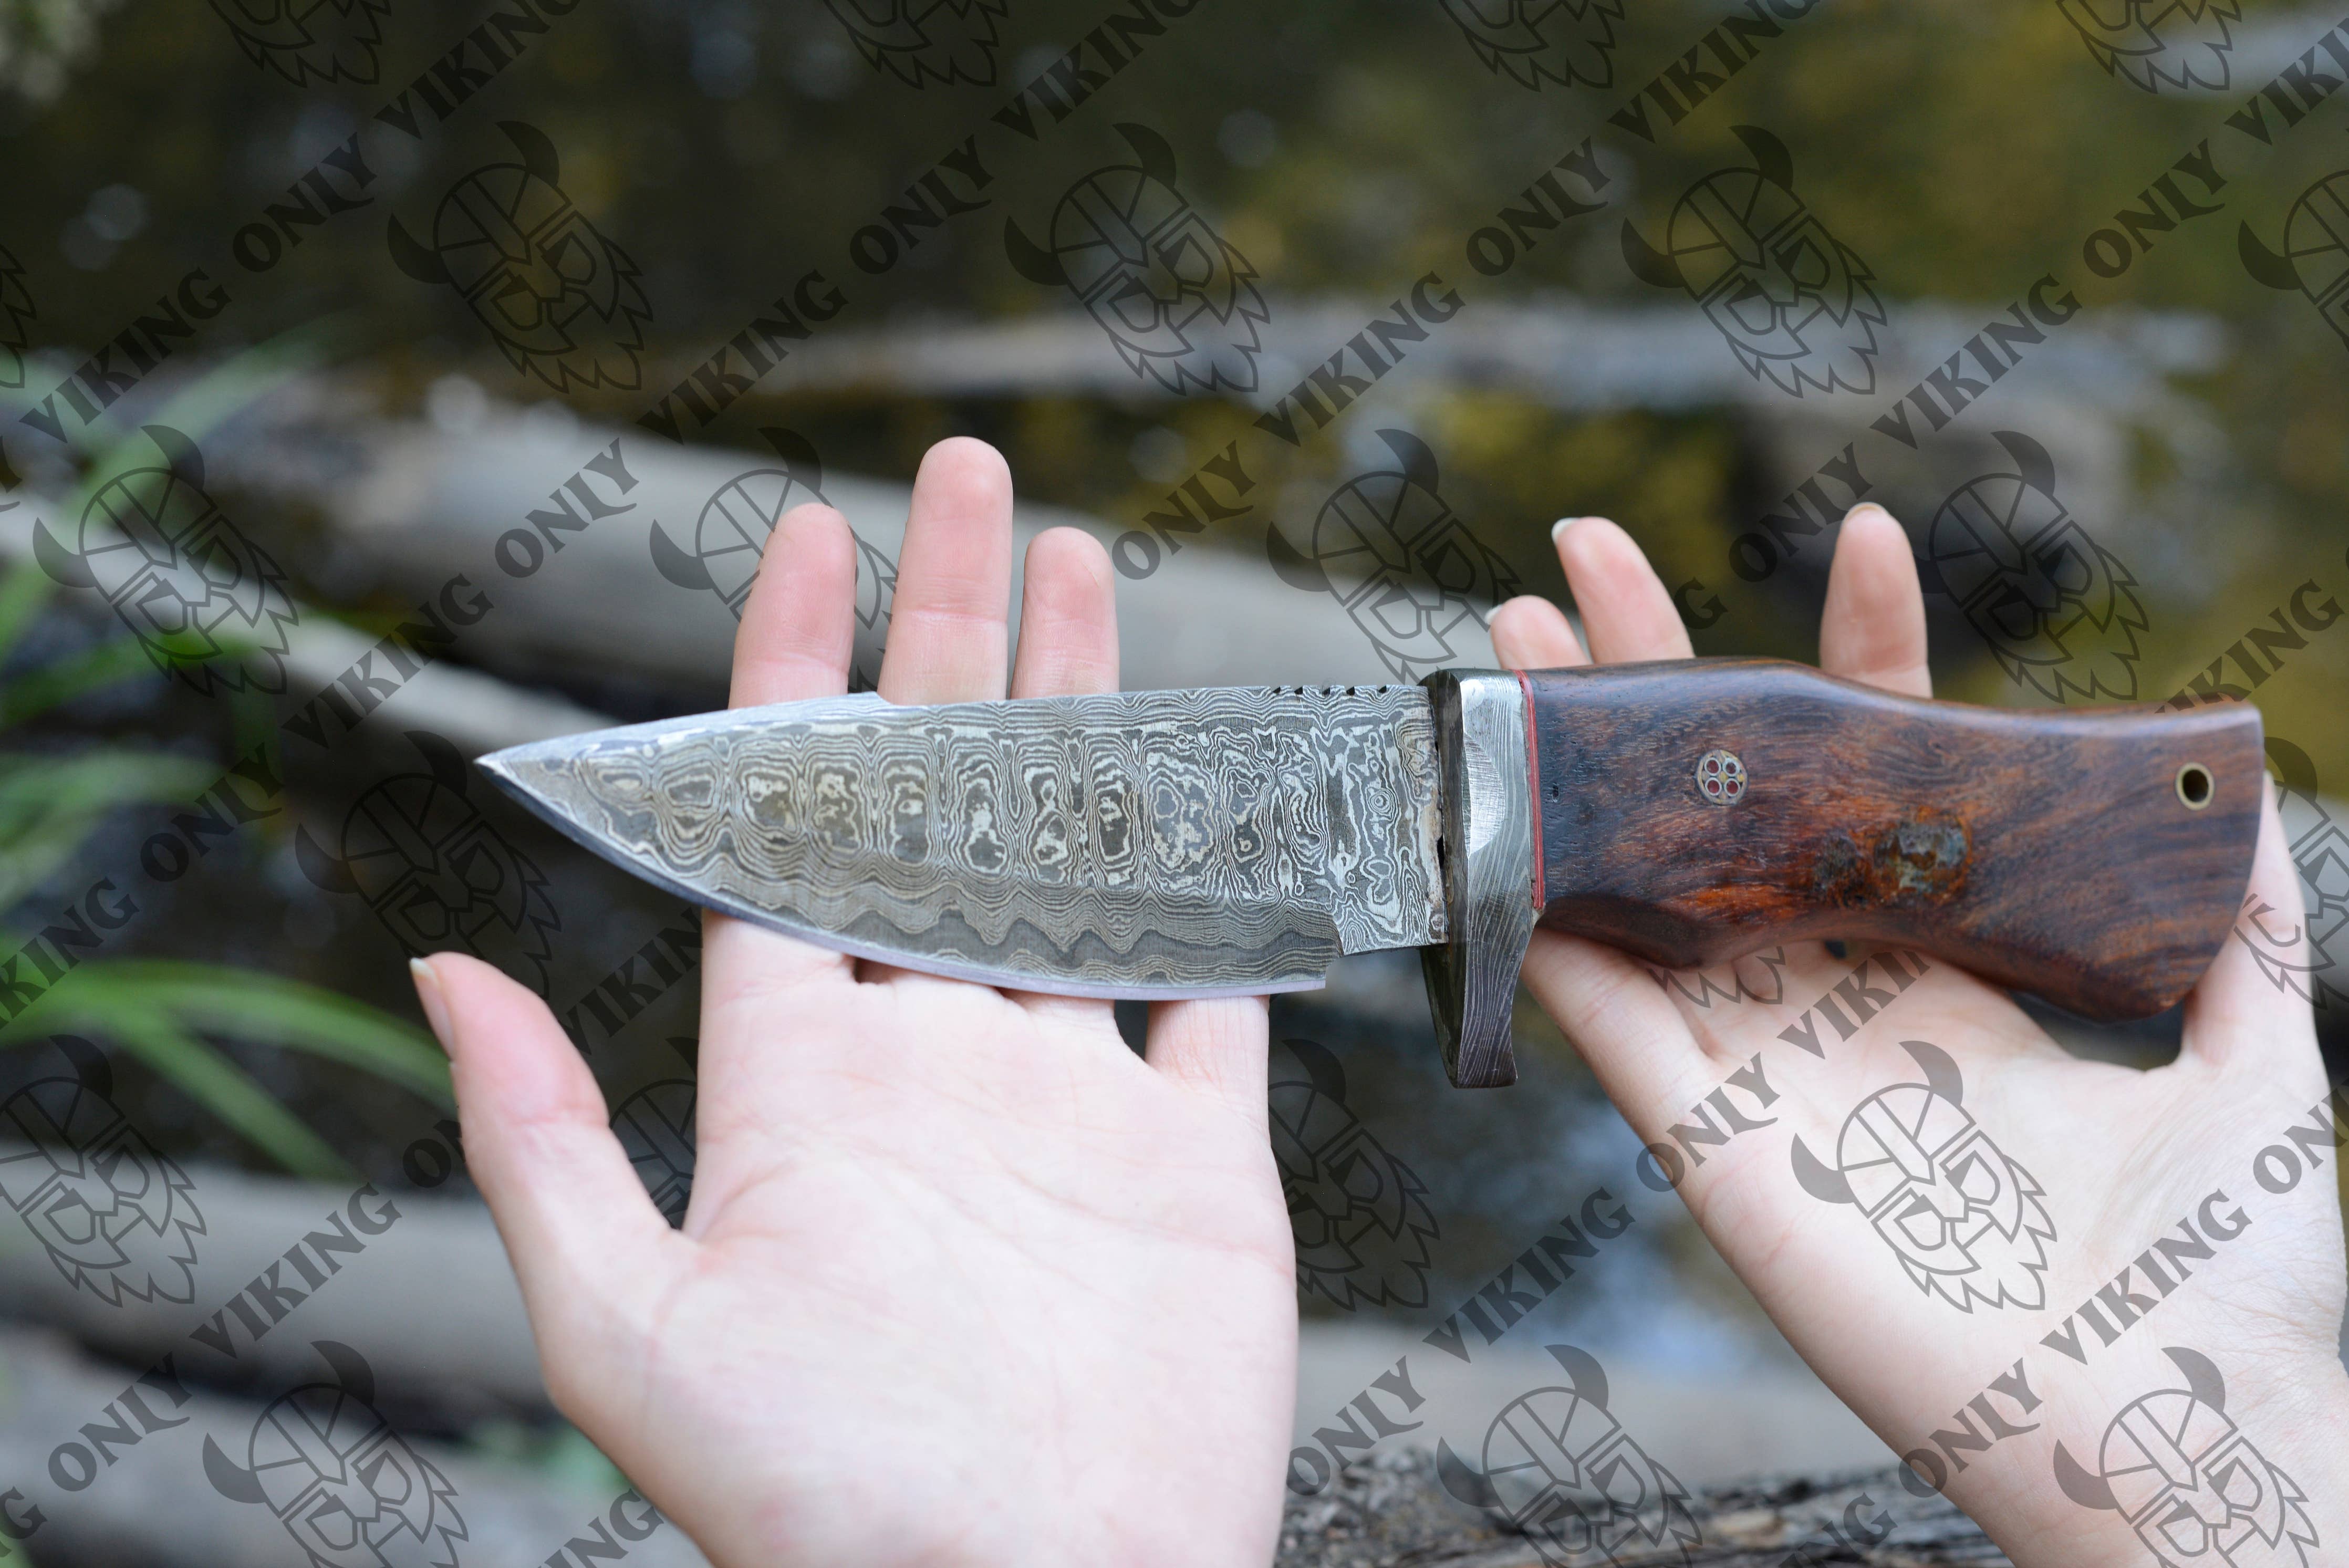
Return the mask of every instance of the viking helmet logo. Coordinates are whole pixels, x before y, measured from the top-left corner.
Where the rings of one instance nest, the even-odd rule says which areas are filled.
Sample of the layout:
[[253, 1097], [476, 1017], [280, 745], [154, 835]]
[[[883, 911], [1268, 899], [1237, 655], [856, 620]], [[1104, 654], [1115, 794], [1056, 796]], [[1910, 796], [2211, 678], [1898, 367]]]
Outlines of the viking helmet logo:
[[30, 323], [37, 312], [25, 283], [25, 270], [19, 259], [4, 244], [0, 244], [0, 389], [20, 389], [26, 379], [24, 355], [30, 343]]
[[[689, 1079], [669, 1079], [647, 1085], [625, 1099], [611, 1117], [611, 1127], [657, 1208], [673, 1228], [683, 1225], [689, 1199], [696, 1157], [695, 1136], [696, 1084]], [[681, 1050], [682, 1042], [670, 1042]]]
[[2349, 835], [2322, 803], [2313, 761], [2289, 741], [2271, 736], [2265, 742], [2271, 768], [2278, 780], [2280, 814], [2306, 906], [2304, 919], [2297, 924], [2287, 921], [2256, 892], [2248, 894], [2234, 929], [2262, 972], [2280, 989], [2297, 994], [2321, 1010], [2335, 999], [2349, 1002], [2349, 969], [2342, 961], [2349, 953]]
[[1633, 275], [1654, 286], [1682, 289], [1698, 303], [1748, 374], [1799, 399], [1806, 391], [1871, 393], [1874, 389], [1878, 328], [1888, 325], [1887, 312], [1872, 287], [1873, 273], [1857, 254], [1835, 237], [1795, 192], [1791, 155], [1779, 139], [1756, 126], [1733, 127], [1754, 162], [1713, 171], [1687, 188], [1668, 220], [1665, 249], [1656, 250], [1628, 220], [1621, 233], [1624, 254]]
[[343, 1344], [321, 1340], [312, 1345], [331, 1373], [331, 1380], [300, 1386], [273, 1401], [255, 1421], [242, 1467], [207, 1436], [202, 1451], [206, 1473], [215, 1490], [233, 1501], [267, 1506], [316, 1568], [458, 1568], [459, 1543], [469, 1538], [449, 1478], [396, 1431], [376, 1406], [373, 1372], [360, 1353]]
[[2201, 1354], [2178, 1346], [2163, 1351], [2185, 1377], [2186, 1387], [2158, 1390], [2135, 1400], [2116, 1416], [2105, 1432], [2093, 1471], [2080, 1464], [2059, 1439], [2051, 1460], [2057, 1480], [2068, 1498], [2085, 1508], [2119, 1512], [2165, 1568], [2225, 1563], [2235, 1568], [2303, 1568], [2319, 1540], [2300, 1487], [2260, 1451], [2226, 1414], [2226, 1387], [2218, 1367]]
[[411, 957], [453, 947], [488, 961], [518, 960], [534, 973], [536, 989], [545, 992], [554, 935], [561, 929], [543, 870], [502, 836], [467, 798], [470, 768], [449, 741], [426, 732], [411, 731], [406, 736], [426, 765], [423, 772], [389, 774], [370, 786], [352, 804], [341, 828], [337, 851], [331, 853], [298, 826], [295, 846], [304, 873], [323, 890], [363, 896], [381, 924]]
[[2039, 1183], [1985, 1133], [1964, 1108], [1962, 1076], [1953, 1058], [1926, 1041], [1902, 1042], [1926, 1081], [1896, 1085], [1872, 1095], [1849, 1115], [1840, 1133], [1832, 1168], [1819, 1161], [1797, 1135], [1790, 1150], [1794, 1170], [1804, 1189], [1823, 1201], [1860, 1209], [1917, 1287], [1970, 1314], [1975, 1304], [2036, 1310], [2044, 1304], [2046, 1247], [2056, 1236]]
[[1137, 163], [1107, 165], [1083, 175], [1063, 194], [1051, 218], [1049, 247], [1037, 245], [1011, 221], [1006, 224], [1006, 247], [1014, 268], [1034, 284], [1066, 286], [1110, 338], [1128, 368], [1175, 396], [1195, 391], [1255, 389], [1259, 326], [1271, 319], [1254, 283], [1258, 273], [1200, 213], [1176, 186], [1176, 162], [1168, 143], [1144, 126], [1123, 123], [1114, 128], [1134, 152]]
[[884, 69], [909, 87], [921, 88], [934, 82], [993, 86], [998, 77], [995, 57], [1000, 22], [1009, 13], [1008, 0], [825, 0], [830, 11], [845, 26], [860, 54], [876, 69]]
[[35, 553], [45, 571], [60, 585], [98, 590], [157, 668], [207, 697], [221, 690], [285, 691], [285, 658], [297, 613], [287, 594], [285, 572], [228, 519], [204, 488], [205, 462], [196, 444], [175, 428], [156, 424], [142, 429], [163, 460], [160, 465], [129, 468], [102, 483], [83, 509], [76, 548], [67, 548], [43, 523], [35, 525]]
[[1527, 88], [1538, 89], [1544, 82], [1604, 88], [1611, 85], [1616, 26], [1626, 18], [1625, 0], [1441, 0], [1444, 9], [1462, 29], [1477, 58], [1489, 71], [1506, 76]]
[[2269, 249], [2247, 222], [2239, 226], [2239, 254], [2253, 279], [2277, 290], [2303, 294], [2330, 328], [2349, 347], [2349, 169], [2323, 177], [2298, 196], [2284, 221], [2282, 253]]
[[241, 50], [253, 64], [274, 70], [294, 86], [338, 81], [370, 85], [378, 79], [383, 20], [391, 10], [389, 0], [211, 0], [212, 6], [230, 29]]
[[1296, 1241], [1296, 1265], [1300, 1286], [1350, 1312], [1362, 1305], [1425, 1306], [1431, 1245], [1438, 1237], [1437, 1223], [1425, 1200], [1426, 1186], [1413, 1169], [1386, 1148], [1347, 1106], [1345, 1075], [1337, 1059], [1315, 1041], [1290, 1037], [1285, 1043], [1306, 1075], [1273, 1082], [1269, 1093], [1271, 1137]]
[[124, 1298], [186, 1303], [194, 1300], [195, 1237], [207, 1233], [189, 1177], [129, 1123], [113, 1099], [110, 1066], [90, 1041], [61, 1034], [52, 1041], [73, 1069], [73, 1076], [38, 1079], [0, 1102], [0, 1127], [16, 1147], [0, 1147], [0, 1193], [69, 1283], [119, 1307]]
[[1435, 454], [1410, 431], [1379, 431], [1379, 438], [1395, 456], [1395, 467], [1369, 470], [1337, 486], [1313, 519], [1313, 547], [1304, 556], [1274, 525], [1264, 534], [1264, 551], [1288, 587], [1333, 595], [1397, 679], [1409, 681], [1462, 660], [1458, 639], [1472, 627], [1481, 630], [1494, 606], [1520, 588], [1516, 575], [1440, 497]]
[[1315, 517], [1309, 555], [1296, 550], [1275, 524], [1267, 531], [1268, 556], [1277, 574], [1293, 587], [1335, 597], [1399, 680], [1413, 680], [1462, 659], [1458, 639], [1484, 627], [1492, 606], [1519, 591], [1521, 584], [1506, 563], [1473, 534], [1438, 493], [1440, 476], [1433, 451], [1408, 431], [1390, 429], [1377, 432], [1397, 459], [1397, 467], [1357, 474], [1333, 491]]
[[453, 286], [517, 371], [533, 376], [561, 394], [577, 387], [635, 389], [641, 379], [638, 358], [650, 312], [636, 266], [622, 248], [603, 234], [561, 189], [558, 153], [546, 135], [527, 124], [508, 120], [500, 124], [522, 161], [488, 163], [459, 178], [436, 211], [429, 247], [415, 240], [395, 217], [388, 222], [388, 241], [396, 265], [419, 282]]
[[2221, 90], [2229, 85], [2232, 26], [2242, 19], [2239, 0], [2057, 0], [2058, 7], [2081, 36], [2092, 57], [2106, 71], [2151, 94], [2168, 88]]
[[1954, 599], [2009, 678], [2059, 703], [2076, 698], [2134, 701], [2137, 689], [2138, 636], [2149, 626], [2128, 567], [2090, 536], [2055, 493], [2055, 466], [2044, 446], [2020, 432], [2000, 431], [1995, 438], [2013, 461], [2013, 470], [1976, 476], [1947, 496], [1928, 527], [1926, 586]]
[[1775, 1006], [1784, 997], [1784, 971], [1787, 959], [1784, 946], [1745, 955], [1724, 966], [1677, 972], [1651, 967], [1649, 971], [1660, 987], [1701, 1009], [1709, 1009], [1716, 1000], [1733, 1005], [1751, 1000]]
[[1440, 1440], [1437, 1458], [1438, 1478], [1454, 1499], [1497, 1514], [1507, 1528], [1530, 1539], [1547, 1568], [1586, 1568], [1634, 1553], [1640, 1563], [1687, 1563], [1702, 1538], [1690, 1509], [1690, 1492], [1673, 1474], [1648, 1456], [1609, 1411], [1608, 1380], [1598, 1361], [1574, 1345], [1547, 1346], [1567, 1376], [1568, 1385], [1534, 1390], [1512, 1402], [1493, 1421], [1485, 1438], [1481, 1473]]
[[[767, 542], [781, 514], [804, 503], [823, 501], [821, 459], [812, 445], [795, 432], [769, 426], [759, 432], [777, 452], [781, 467], [747, 470], [712, 493], [697, 520], [689, 549], [678, 545], [656, 521], [648, 536], [653, 561], [664, 578], [682, 588], [715, 592], [739, 621]], [[896, 566], [885, 552], [857, 536], [858, 571], [855, 613], [860, 628], [878, 639], [885, 634], [896, 578]], [[870, 688], [874, 675], [860, 663], [851, 668], [852, 687]]]

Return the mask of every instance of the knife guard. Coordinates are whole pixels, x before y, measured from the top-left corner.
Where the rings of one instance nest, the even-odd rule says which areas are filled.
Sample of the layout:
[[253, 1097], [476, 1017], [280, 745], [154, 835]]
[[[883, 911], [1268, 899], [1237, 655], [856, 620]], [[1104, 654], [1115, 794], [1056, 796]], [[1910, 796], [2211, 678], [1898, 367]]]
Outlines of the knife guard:
[[[1715, 964], [1790, 940], [1852, 939], [1910, 947], [2094, 1021], [2145, 1018], [2180, 1001], [2228, 937], [2247, 885], [2260, 820], [2263, 756], [2261, 715], [2246, 703], [2172, 715], [2149, 706], [2023, 711], [1899, 697], [1781, 659], [1710, 659], [1526, 672], [1453, 671], [1429, 680], [1444, 746], [1447, 891], [1461, 834], [1473, 869], [1478, 747], [1456, 745], [1445, 689], [1479, 692], [1489, 719], [1501, 679], [1519, 688], [1533, 877], [1525, 896], [1541, 928], [1588, 937], [1675, 970]], [[1427, 954], [1431, 992], [1454, 1081], [1465, 1086], [1514, 1081], [1506, 1014], [1526, 936], [1490, 918]], [[1450, 760], [1457, 753], [1466, 772], [1455, 794]], [[1502, 793], [1482, 785], [1487, 819]], [[1484, 934], [1516, 945], [1504, 956]]]

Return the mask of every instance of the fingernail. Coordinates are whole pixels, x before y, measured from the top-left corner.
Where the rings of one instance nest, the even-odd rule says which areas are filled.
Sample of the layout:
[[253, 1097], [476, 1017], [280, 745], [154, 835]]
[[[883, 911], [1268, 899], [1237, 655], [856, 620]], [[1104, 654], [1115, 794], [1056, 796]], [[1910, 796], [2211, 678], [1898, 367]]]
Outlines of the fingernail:
[[1564, 532], [1580, 518], [1568, 516], [1560, 518], [1553, 524], [1550, 534], [1554, 545], [1557, 543]]
[[435, 971], [426, 959], [411, 958], [409, 967], [420, 1004], [431, 1030], [445, 1053], [450, 1053], [451, 1036], [445, 994]]

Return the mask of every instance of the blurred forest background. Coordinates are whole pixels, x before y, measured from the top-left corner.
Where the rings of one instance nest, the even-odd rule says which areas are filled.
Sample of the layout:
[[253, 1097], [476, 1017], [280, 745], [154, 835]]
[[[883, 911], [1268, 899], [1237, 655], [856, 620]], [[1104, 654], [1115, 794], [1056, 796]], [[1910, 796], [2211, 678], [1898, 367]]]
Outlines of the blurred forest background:
[[[1935, 519], [1971, 480], [2048, 462], [2076, 530], [2016, 577], [2099, 620], [2074, 646], [2096, 700], [2167, 701], [2199, 676], [2257, 690], [2323, 909], [2278, 981], [2316, 996], [2329, 1049], [2349, 1044], [2349, 842], [2335, 830], [2349, 777], [2349, 108], [2260, 94], [2339, 17], [2302, 4], [2095, 6], [2048, 0], [1825, 0], [1730, 74], [1692, 50], [1733, 5], [1330, 0], [1272, 7], [1195, 0], [1065, 117], [1030, 93], [1115, 6], [1049, 0], [923, 6], [846, 0], [574, 0], [414, 138], [376, 115], [410, 82], [410, 111], [464, 79], [431, 68], [492, 7], [415, 0], [274, 8], [257, 0], [0, 0], [0, 529], [17, 587], [0, 589], [10, 767], [29, 768], [0, 809], [22, 933], [111, 874], [141, 905], [97, 964], [8, 1023], [0, 1095], [59, 1077], [58, 1032], [107, 1046], [111, 1102], [218, 1210], [191, 1309], [119, 1312], [53, 1277], [42, 1245], [11, 1238], [0, 1307], [80, 1346], [21, 1350], [19, 1388], [120, 1386], [75, 1356], [142, 1364], [245, 1279], [224, 1215], [288, 1231], [269, 1171], [377, 1183], [450, 1233], [486, 1282], [471, 1300], [386, 1269], [367, 1323], [385, 1408], [481, 1475], [466, 1496], [569, 1497], [602, 1474], [547, 1409], [448, 1142], [445, 1096], [398, 961], [476, 898], [482, 948], [564, 1010], [618, 1111], [640, 1116], [650, 1185], [688, 1170], [694, 985], [674, 903], [607, 870], [463, 778], [463, 755], [585, 724], [695, 711], [720, 701], [730, 619], [719, 598], [684, 591], [655, 534], [681, 542], [726, 591], [703, 501], [741, 471], [754, 508], [821, 487], [872, 545], [868, 644], [885, 633], [889, 515], [930, 442], [973, 433], [1008, 454], [1031, 525], [1071, 520], [1114, 544], [1237, 439], [1256, 488], [1150, 571], [1121, 584], [1130, 684], [1397, 678], [1360, 615], [1298, 594], [1293, 568], [1335, 486], [1410, 462], [1387, 430], [1417, 438], [1473, 550], [1399, 559], [1421, 600], [1565, 588], [1547, 535], [1558, 516], [1612, 515], [1680, 586], [1699, 652], [1811, 657], [1832, 534], [1743, 545], [1847, 442], [1930, 564]], [[1634, 1147], [1563, 1041], [1523, 1005], [1526, 1084], [1490, 1097], [1444, 1090], [1413, 962], [1361, 960], [1275, 1014], [1285, 1079], [1330, 1088], [1373, 1137], [1401, 1225], [1354, 1290], [1309, 1290], [1308, 1413], [1319, 1420], [1595, 1181], [1624, 1182]], [[1606, 1287], [1560, 1292], [1540, 1316], [1637, 1374], [1701, 1472], [1869, 1455], [1665, 1199], [1651, 1202]], [[1123, 124], [1155, 134], [1188, 201], [1250, 272], [1266, 316], [1247, 385], [1173, 392], [1133, 369], [1067, 294], [1025, 276], [1004, 224], [1049, 237], [1061, 193], [1090, 170], [1148, 161]], [[1623, 220], [1658, 244], [1701, 176], [1767, 164], [1774, 140], [1797, 196], [1882, 300], [1870, 390], [1791, 394], [1745, 368], [1694, 302], [1627, 265]], [[645, 310], [588, 381], [528, 369], [387, 234], [391, 220], [430, 247], [443, 193], [470, 172], [544, 150], [588, 231], [618, 248]], [[87, 554], [93, 500], [128, 469], [187, 468], [148, 424], [177, 431], [290, 618], [206, 653], [125, 652], [125, 619], [37, 552], [40, 530]], [[1431, 271], [1469, 300], [1329, 430], [1290, 446], [1251, 423]], [[460, 572], [496, 607], [396, 701], [320, 746], [295, 738], [316, 692]], [[1869, 430], [1955, 351], [2053, 273], [2081, 310], [1919, 452]], [[678, 445], [638, 420], [813, 268], [849, 306]], [[197, 267], [233, 298], [112, 405], [78, 416], [59, 385]], [[2082, 696], [2023, 671], [1958, 581], [1930, 578], [1940, 694], [2029, 707]], [[1479, 275], [1463, 244], [1588, 136], [1609, 176], [1606, 211], [1532, 235], [1503, 276]], [[884, 273], [858, 269], [851, 239], [974, 133], [989, 165], [984, 209], [925, 230]], [[614, 438], [626, 439], [636, 510], [554, 536], [543, 570], [500, 575], [496, 542], [558, 489]], [[326, 157], [362, 130], [364, 205], [274, 233], [264, 272], [240, 265], [233, 237], [309, 174], [361, 195]], [[251, 829], [151, 846], [232, 762], [261, 755], [285, 791]], [[365, 802], [389, 786], [429, 829], [411, 909], [366, 879]], [[43, 1560], [275, 1560], [238, 1536], [167, 1549], [119, 1522], [70, 1532]], [[1582, 78], [1519, 80], [1491, 46], [1511, 18], [1563, 36], [1572, 13], [1609, 39], [1577, 55]], [[1652, 145], [1608, 120], [1676, 63], [1720, 81]], [[2174, 1046], [2176, 1018], [2118, 1030], [2050, 1021], [2083, 1051], [2153, 1062]], [[2086, 25], [2181, 12], [2158, 68]], [[78, 1418], [10, 1415], [27, 1476]], [[2082, 248], [2102, 228], [2145, 243], [2104, 277]], [[2168, 201], [2184, 221], [2130, 232], [2113, 214]], [[207, 1376], [225, 1402], [295, 1366]], [[1728, 1414], [1690, 1392], [1726, 1377], [1755, 1394]], [[60, 775], [63, 762], [104, 753], [144, 773]], [[1023, 99], [1049, 133], [1030, 146], [998, 112]], [[421, 1340], [399, 1305], [438, 1296], [445, 1314]], [[259, 649], [281, 679], [213, 679]], [[919, 26], [965, 41], [906, 64]], [[2204, 146], [2224, 182], [2215, 192], [2179, 164]], [[1490, 657], [1473, 624], [1453, 639], [1457, 662]], [[2226, 120], [2262, 104], [2264, 145]]]

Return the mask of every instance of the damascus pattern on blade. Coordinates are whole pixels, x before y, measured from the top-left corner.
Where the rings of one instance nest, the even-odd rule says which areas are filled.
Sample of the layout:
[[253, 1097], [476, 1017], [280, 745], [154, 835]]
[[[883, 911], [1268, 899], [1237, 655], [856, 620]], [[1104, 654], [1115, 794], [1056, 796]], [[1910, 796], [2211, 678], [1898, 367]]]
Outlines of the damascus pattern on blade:
[[1444, 940], [1433, 724], [1426, 694], [1417, 686], [1211, 689], [899, 708], [868, 696], [731, 711], [533, 744], [483, 763], [554, 825], [629, 869], [707, 903], [833, 947], [935, 971], [1081, 994], [1199, 995], [1315, 986], [1336, 954]]

